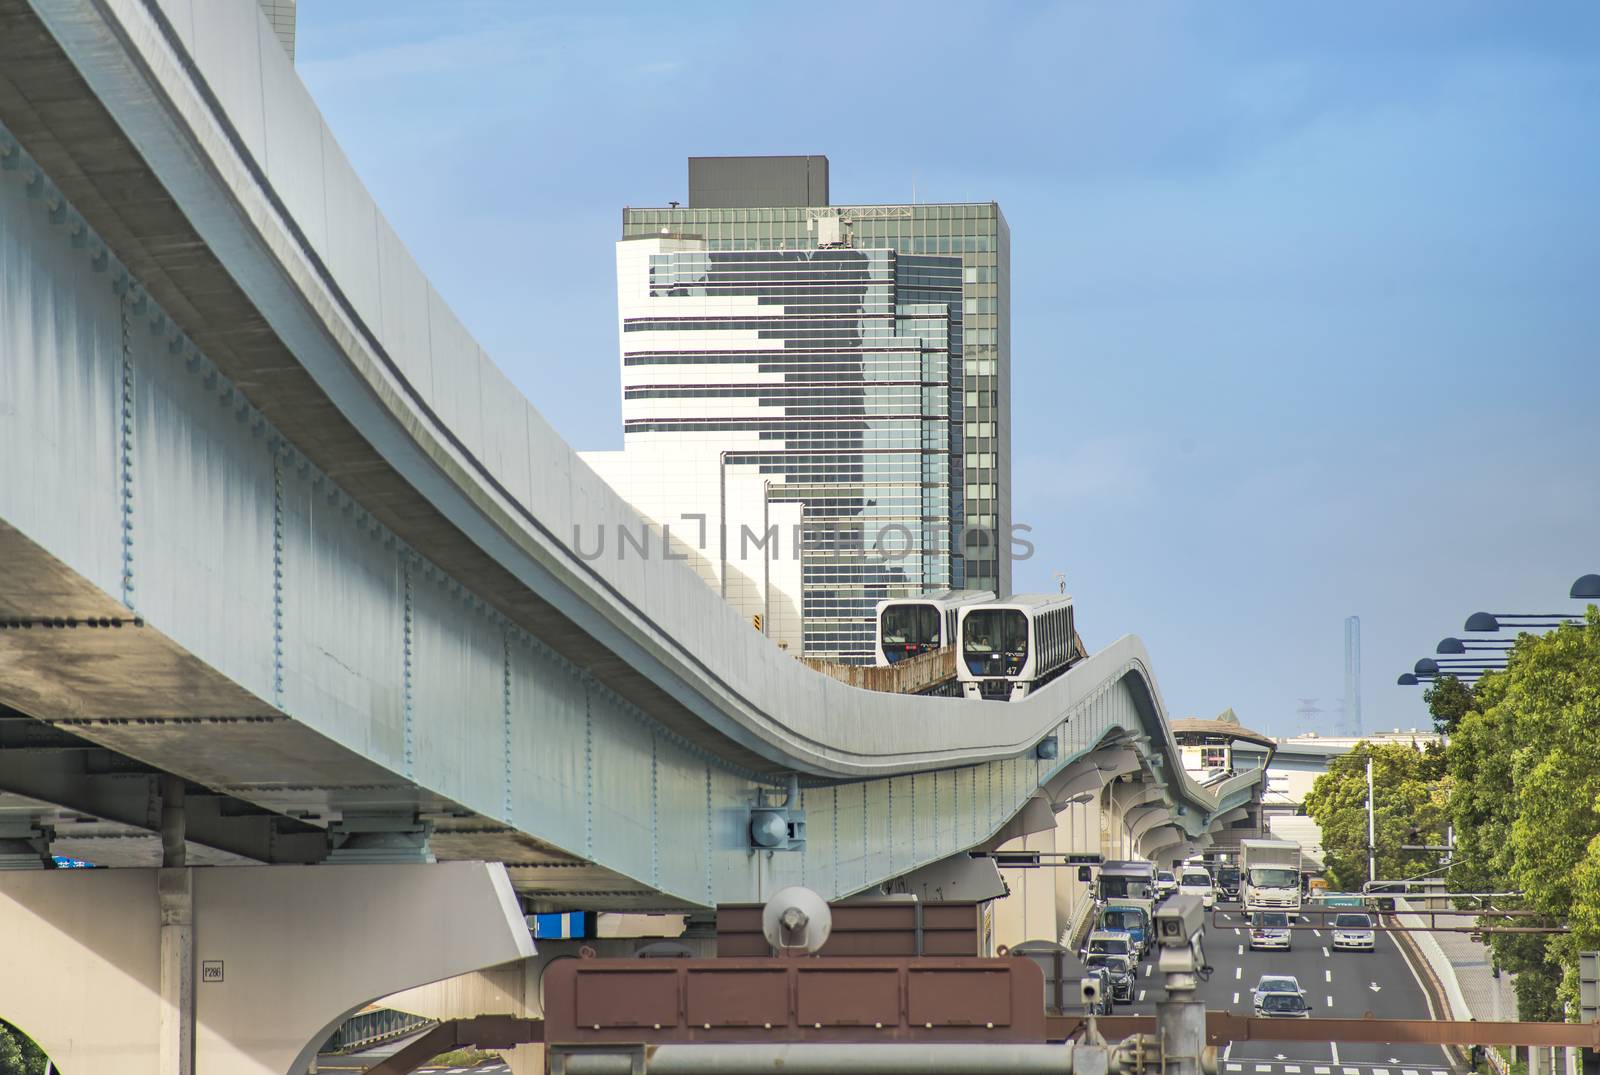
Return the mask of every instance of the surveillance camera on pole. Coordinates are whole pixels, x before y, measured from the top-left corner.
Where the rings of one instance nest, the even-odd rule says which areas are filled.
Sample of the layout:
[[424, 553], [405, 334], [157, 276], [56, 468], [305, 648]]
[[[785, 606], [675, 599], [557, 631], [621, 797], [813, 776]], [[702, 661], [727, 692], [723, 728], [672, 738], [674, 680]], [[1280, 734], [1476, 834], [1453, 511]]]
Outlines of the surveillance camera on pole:
[[1160, 949], [1158, 969], [1170, 978], [1173, 974], [1190, 977], [1189, 989], [1194, 988], [1192, 977], [1204, 965], [1201, 941], [1204, 923], [1204, 910], [1202, 897], [1191, 894], [1182, 894], [1170, 898], [1154, 912], [1156, 938]]
[[[1205, 1006], [1195, 998], [1200, 976], [1210, 973], [1204, 961], [1202, 940], [1205, 916], [1202, 898], [1192, 894], [1180, 894], [1168, 899], [1154, 913], [1154, 929], [1160, 953], [1157, 965], [1164, 977], [1166, 999], [1157, 1005], [1157, 1020], [1165, 1043], [1166, 1075], [1200, 1075], [1205, 1063]], [[1210, 1070], [1215, 1070], [1213, 1057]]]

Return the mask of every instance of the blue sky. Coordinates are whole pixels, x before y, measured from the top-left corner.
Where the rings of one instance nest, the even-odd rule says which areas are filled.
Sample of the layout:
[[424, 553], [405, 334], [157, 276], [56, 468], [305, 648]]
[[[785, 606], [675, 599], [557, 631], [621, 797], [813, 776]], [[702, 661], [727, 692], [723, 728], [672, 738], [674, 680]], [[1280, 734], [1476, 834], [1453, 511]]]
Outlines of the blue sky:
[[998, 200], [1012, 228], [1014, 517], [1033, 526], [1037, 555], [1016, 567], [1018, 589], [1046, 589], [1065, 571], [1090, 648], [1130, 631], [1144, 637], [1169, 708], [1183, 716], [1234, 707], [1247, 724], [1287, 734], [1304, 697], [1331, 711], [1343, 692], [1343, 617], [1362, 616], [1367, 727], [1425, 726], [1421, 696], [1393, 679], [1473, 611], [1563, 611], [1571, 579], [1600, 567], [1600, 62], [1600, 8], [1588, 3], [1235, 4], [811, 4], [802, 19], [768, 4], [603, 5], [347, 0], [299, 5], [298, 66], [358, 170], [427, 272], [503, 369], [577, 447], [620, 447], [613, 257], [622, 207], [683, 200], [690, 154], [826, 153], [835, 201], [962, 200]]

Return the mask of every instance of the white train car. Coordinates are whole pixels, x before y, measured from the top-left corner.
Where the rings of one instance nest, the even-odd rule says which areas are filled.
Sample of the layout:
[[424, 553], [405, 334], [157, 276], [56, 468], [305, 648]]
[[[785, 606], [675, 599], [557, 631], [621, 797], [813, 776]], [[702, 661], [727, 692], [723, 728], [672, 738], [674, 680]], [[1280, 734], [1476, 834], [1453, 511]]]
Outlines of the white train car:
[[915, 597], [885, 599], [876, 605], [876, 665], [887, 666], [924, 653], [955, 645], [958, 611], [966, 605], [994, 601], [994, 592], [947, 590]]
[[1065, 671], [1078, 656], [1071, 596], [1059, 594], [1018, 595], [1001, 601], [965, 605], [959, 611], [957, 675], [965, 697], [1017, 701]]

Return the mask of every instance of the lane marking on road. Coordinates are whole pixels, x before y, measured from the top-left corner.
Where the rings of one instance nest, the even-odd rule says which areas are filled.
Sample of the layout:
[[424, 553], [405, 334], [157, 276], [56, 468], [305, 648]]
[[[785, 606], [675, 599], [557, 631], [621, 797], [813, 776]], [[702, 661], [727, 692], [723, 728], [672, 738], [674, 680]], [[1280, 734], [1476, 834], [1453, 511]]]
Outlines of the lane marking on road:
[[1448, 1073], [1444, 1071], [1438, 1070], [1434, 1070], [1430, 1072], [1430, 1075], [1448, 1075]]
[[[1330, 1041], [1331, 1059], [1333, 1064], [1337, 1065], [1341, 1063], [1338, 1050], [1338, 1045], [1336, 1041]], [[1345, 1075], [1351, 1075], [1350, 1069], [1346, 1068]]]
[[1314, 1066], [1313, 1071], [1314, 1075], [1331, 1075], [1331, 1068], [1327, 1066]]
[[1223, 1054], [1223, 1058], [1225, 1061], [1231, 1059], [1231, 1051], [1235, 1042], [1230, 1040], [1225, 1047]]
[[1331, 969], [1325, 969], [1325, 982], [1331, 983]]
[[1342, 1067], [1342, 1075], [1359, 1075], [1358, 1070], [1352, 1067]]
[[1236, 936], [1241, 934], [1241, 928], [1235, 927], [1233, 931]]
[[1152, 976], [1153, 970], [1153, 964], [1147, 964], [1144, 969], [1144, 976], [1148, 978]]
[[1138, 995], [1138, 999], [1141, 1003], [1145, 1000], [1146, 996], [1146, 990], [1140, 990]]
[[1402, 1069], [1402, 1075], [1419, 1075], [1419, 1072], [1415, 1069]]
[[1261, 1072], [1270, 1073], [1272, 1070], [1272, 1065], [1268, 1064], [1255, 1064], [1254, 1069], [1257, 1073]]
[[1243, 944], [1237, 945], [1237, 954], [1243, 957], [1244, 951]]
[[1329, 958], [1330, 956], [1329, 950], [1325, 945], [1322, 949], [1322, 953], [1325, 958]]
[[1239, 1002], [1240, 995], [1238, 992], [1234, 992], [1232, 998], [1232, 1004], [1237, 1005]]
[[1323, 935], [1320, 929], [1314, 929], [1313, 931], [1315, 936], [1320, 937]]
[[1230, 1072], [1243, 1072], [1243, 1065], [1239, 1063], [1226, 1063], [1226, 1070]]
[[1236, 979], [1242, 979], [1242, 967], [1236, 967]]
[[1285, 1065], [1283, 1071], [1289, 1075], [1299, 1075], [1301, 1068], [1297, 1065]]
[[1375, 1067], [1371, 1069], [1373, 1074], [1374, 1075], [1390, 1075], [1389, 1069], [1384, 1067]]
[[1333, 1001], [1331, 995], [1327, 995], [1325, 999], [1326, 999], [1326, 1006], [1331, 1009], [1333, 1006]]

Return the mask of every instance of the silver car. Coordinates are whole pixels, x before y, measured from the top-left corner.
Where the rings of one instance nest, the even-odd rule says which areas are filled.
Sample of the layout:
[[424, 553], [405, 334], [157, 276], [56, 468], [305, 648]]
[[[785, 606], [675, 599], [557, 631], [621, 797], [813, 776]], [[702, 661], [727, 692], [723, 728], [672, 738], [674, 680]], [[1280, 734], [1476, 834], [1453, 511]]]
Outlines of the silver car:
[[1358, 912], [1344, 912], [1336, 915], [1332, 934], [1331, 947], [1335, 949], [1345, 949], [1371, 952], [1375, 950], [1375, 932], [1369, 914]]

